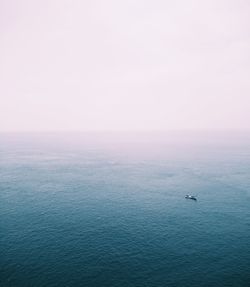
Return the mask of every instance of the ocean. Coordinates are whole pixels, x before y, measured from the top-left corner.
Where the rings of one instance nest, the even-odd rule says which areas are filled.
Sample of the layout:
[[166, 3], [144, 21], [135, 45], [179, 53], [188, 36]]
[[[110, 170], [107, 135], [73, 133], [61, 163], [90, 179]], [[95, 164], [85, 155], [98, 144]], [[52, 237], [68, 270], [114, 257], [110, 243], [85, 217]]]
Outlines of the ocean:
[[[142, 287], [191, 287], [214, 286], [250, 287], [250, 134], [245, 132], [210, 132], [94, 133], [81, 133], [0, 133], [0, 287], [50, 287], [55, 286]], [[185, 199], [186, 194], [197, 195], [197, 201]]]

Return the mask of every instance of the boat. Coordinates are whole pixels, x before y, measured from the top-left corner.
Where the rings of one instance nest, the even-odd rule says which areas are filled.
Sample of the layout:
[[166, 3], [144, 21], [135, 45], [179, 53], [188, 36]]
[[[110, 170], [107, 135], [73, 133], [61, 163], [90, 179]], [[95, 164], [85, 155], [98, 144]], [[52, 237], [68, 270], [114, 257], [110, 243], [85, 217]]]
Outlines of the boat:
[[186, 195], [185, 198], [187, 199], [191, 199], [196, 201], [198, 199], [193, 195]]

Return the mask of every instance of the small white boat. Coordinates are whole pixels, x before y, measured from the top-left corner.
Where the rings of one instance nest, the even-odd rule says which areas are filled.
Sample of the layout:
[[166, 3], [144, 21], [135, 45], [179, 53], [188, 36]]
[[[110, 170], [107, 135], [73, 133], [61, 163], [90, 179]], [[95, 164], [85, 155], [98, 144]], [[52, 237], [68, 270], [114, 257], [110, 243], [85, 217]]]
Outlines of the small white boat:
[[186, 195], [185, 198], [187, 199], [191, 199], [196, 201], [197, 199], [195, 196], [191, 195]]

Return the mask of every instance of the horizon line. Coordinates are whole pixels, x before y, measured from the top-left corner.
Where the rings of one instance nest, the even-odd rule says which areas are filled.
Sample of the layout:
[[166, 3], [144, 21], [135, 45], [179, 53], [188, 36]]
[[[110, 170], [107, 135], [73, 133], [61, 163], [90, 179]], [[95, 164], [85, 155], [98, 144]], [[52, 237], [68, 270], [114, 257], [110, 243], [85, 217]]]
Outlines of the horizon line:
[[155, 133], [161, 132], [159, 133], [170, 132], [250, 132], [250, 129], [157, 129], [147, 130], [142, 129], [134, 130], [136, 129], [126, 130], [108, 130], [110, 129], [104, 130], [98, 130], [92, 129], [94, 130], [0, 130], [0, 134], [7, 133], [152, 133], [157, 132]]

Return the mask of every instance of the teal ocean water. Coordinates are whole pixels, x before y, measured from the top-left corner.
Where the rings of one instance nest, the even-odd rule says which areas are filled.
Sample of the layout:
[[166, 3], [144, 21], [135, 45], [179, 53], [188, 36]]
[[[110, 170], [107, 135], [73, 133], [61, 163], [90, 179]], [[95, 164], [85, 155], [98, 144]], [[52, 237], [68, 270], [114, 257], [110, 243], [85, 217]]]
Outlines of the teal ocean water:
[[[6, 287], [99, 286], [135, 287], [144, 286], [160, 287], [164, 286], [183, 287], [220, 286], [250, 287], [250, 135], [245, 133], [223, 134], [218, 132], [205, 134], [184, 133], [112, 134], [98, 133], [79, 134], [75, 133], [61, 134], [0, 134], [0, 286]], [[187, 193], [197, 195], [197, 202], [183, 198]]]

